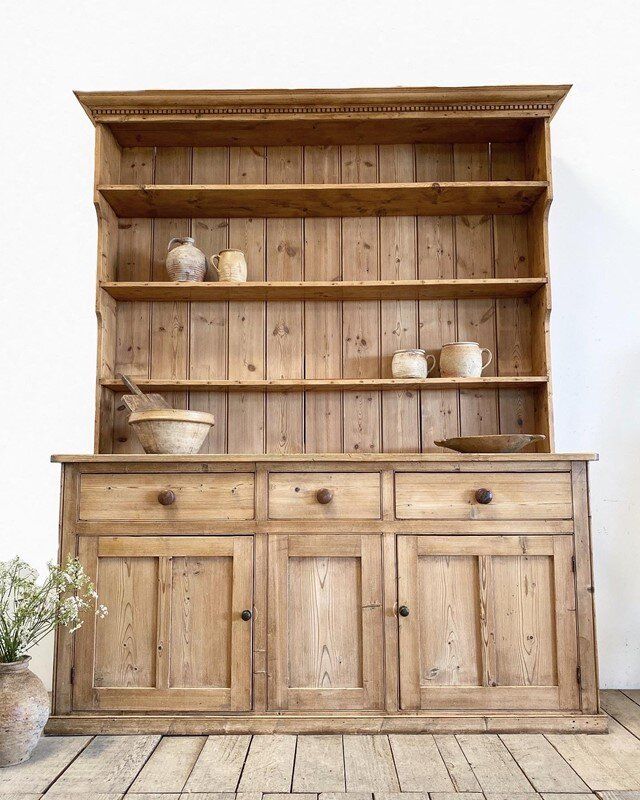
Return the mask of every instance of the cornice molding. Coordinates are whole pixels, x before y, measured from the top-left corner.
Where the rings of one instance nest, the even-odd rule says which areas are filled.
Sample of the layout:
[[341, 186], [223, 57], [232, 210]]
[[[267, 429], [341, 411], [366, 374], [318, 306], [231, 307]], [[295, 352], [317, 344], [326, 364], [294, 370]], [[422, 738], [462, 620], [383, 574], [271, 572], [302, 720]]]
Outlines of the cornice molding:
[[502, 104], [392, 105], [358, 106], [224, 106], [212, 108], [200, 107], [181, 107], [157, 108], [125, 106], [118, 108], [108, 108], [98, 107], [89, 109], [90, 116], [94, 119], [116, 116], [141, 116], [145, 117], [168, 116], [196, 116], [200, 117], [230, 115], [274, 115], [291, 114], [295, 115], [314, 114], [350, 114], [456, 112], [552, 111], [555, 103], [500, 103]]
[[407, 88], [389, 89], [308, 90], [176, 91], [108, 92], [75, 92], [93, 122], [120, 119], [148, 119], [189, 117], [198, 119], [246, 116], [276, 117], [286, 115], [305, 116], [309, 115], [398, 114], [468, 114], [533, 113], [553, 115], [569, 90], [570, 86], [508, 86], [502, 87]]

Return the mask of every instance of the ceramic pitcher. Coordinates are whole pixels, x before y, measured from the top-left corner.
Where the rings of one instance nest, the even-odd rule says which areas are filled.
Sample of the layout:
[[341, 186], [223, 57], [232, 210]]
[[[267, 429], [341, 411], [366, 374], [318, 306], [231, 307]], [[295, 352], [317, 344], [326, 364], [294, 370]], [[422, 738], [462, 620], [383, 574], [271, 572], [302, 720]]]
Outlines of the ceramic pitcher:
[[[480, 377], [483, 371], [492, 362], [492, 352], [486, 348], [481, 348], [477, 342], [454, 342], [443, 345], [440, 358], [440, 373], [442, 377], [460, 377], [465, 378]], [[483, 356], [486, 352], [488, 356], [487, 360], [483, 362]]]
[[192, 282], [204, 280], [206, 272], [206, 255], [195, 246], [195, 240], [190, 237], [175, 237], [169, 242], [166, 260], [166, 268], [171, 281], [185, 281]]
[[394, 378], [405, 379], [417, 378], [418, 379], [426, 379], [435, 366], [435, 357], [431, 354], [427, 355], [424, 349], [408, 349], [406, 350], [400, 350], [395, 352], [392, 359], [392, 374]]
[[245, 282], [247, 279], [247, 265], [244, 253], [242, 251], [233, 249], [226, 249], [215, 255], [211, 255], [210, 262], [211, 266], [218, 274], [220, 281], [229, 282]]

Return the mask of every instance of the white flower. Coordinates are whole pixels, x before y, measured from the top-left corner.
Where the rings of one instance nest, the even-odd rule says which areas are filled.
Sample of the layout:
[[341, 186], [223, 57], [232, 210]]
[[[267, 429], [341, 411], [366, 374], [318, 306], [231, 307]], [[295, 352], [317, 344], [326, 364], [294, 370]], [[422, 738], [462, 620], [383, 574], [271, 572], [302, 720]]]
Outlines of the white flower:
[[[70, 557], [62, 567], [49, 562], [47, 575], [40, 584], [36, 571], [17, 556], [8, 562], [0, 562], [0, 663], [16, 661], [59, 624], [67, 626], [72, 633], [82, 626], [81, 613], [96, 603], [98, 596], [92, 583], [79, 561]], [[96, 614], [101, 617], [106, 616], [107, 610], [104, 605], [98, 605]]]

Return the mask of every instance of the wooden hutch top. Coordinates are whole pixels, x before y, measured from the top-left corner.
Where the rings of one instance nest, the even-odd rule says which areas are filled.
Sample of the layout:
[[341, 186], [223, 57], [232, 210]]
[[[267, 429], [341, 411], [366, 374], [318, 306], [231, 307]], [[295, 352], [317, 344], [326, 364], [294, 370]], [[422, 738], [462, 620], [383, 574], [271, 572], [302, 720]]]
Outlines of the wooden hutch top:
[[[546, 219], [552, 197], [549, 125], [569, 86], [490, 87], [305, 90], [78, 92], [77, 97], [97, 129], [95, 201], [99, 222], [97, 310], [99, 327], [95, 452], [102, 454], [136, 454], [141, 450], [128, 429], [118, 374], [130, 374], [145, 389], [163, 392], [174, 406], [211, 411], [218, 421], [202, 452], [212, 454], [442, 453], [433, 441], [462, 434], [533, 432], [548, 436], [537, 450], [553, 453], [549, 335], [550, 298]], [[436, 370], [426, 381], [393, 380], [389, 365], [396, 349], [421, 347], [437, 356], [444, 342], [474, 340], [493, 351], [493, 362], [480, 379], [443, 379]], [[167, 282], [164, 264], [169, 239], [190, 234], [208, 255], [230, 246], [245, 251], [250, 271], [245, 284]]]

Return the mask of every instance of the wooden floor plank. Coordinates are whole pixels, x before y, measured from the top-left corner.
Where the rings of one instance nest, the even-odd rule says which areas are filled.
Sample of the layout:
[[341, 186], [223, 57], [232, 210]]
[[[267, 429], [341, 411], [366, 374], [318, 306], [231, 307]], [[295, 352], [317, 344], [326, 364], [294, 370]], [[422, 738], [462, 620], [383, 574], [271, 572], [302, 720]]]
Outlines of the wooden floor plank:
[[636, 703], [640, 705], [640, 689], [627, 689], [623, 690], [623, 693]]
[[13, 792], [6, 793], [1, 792], [2, 788], [0, 785], [0, 794], [2, 800], [39, 800], [43, 795], [31, 793]]
[[447, 792], [441, 793], [438, 792], [430, 794], [430, 800], [484, 800], [484, 796], [482, 793], [474, 792], [467, 793], [451, 792]]
[[563, 793], [541, 793], [542, 800], [598, 800], [598, 797], [594, 793], [587, 793], [569, 794]]
[[[266, 793], [262, 795], [262, 800], [317, 800], [317, 793], [298, 793], [294, 794], [288, 793]], [[200, 798], [195, 798], [192, 800], [200, 800]]]
[[161, 737], [154, 735], [139, 735], [123, 736], [108, 735], [95, 737], [78, 757], [50, 788], [47, 794], [61, 800], [61, 795], [82, 794], [87, 797], [89, 793], [100, 794], [116, 794], [126, 792], [129, 787], [159, 742]]
[[29, 761], [15, 766], [3, 768], [0, 774], [0, 792], [4, 796], [11, 793], [39, 795], [45, 791], [89, 742], [91, 737], [85, 736], [63, 736], [57, 737], [47, 736], [40, 739]]
[[239, 791], [243, 792], [254, 791], [260, 791], [264, 793], [288, 793], [291, 787], [296, 744], [296, 735], [279, 734], [277, 735], [257, 735], [253, 737], [242, 774], [240, 780]]
[[247, 792], [243, 793], [225, 792], [206, 792], [193, 794], [188, 792], [183, 792], [180, 796], [180, 800], [262, 800], [262, 792]]
[[163, 738], [137, 777], [129, 790], [129, 794], [154, 793], [181, 793], [206, 741], [206, 737], [183, 737], [169, 736]]
[[406, 792], [420, 792], [451, 791], [455, 788], [432, 735], [420, 734], [399, 734], [389, 736], [392, 751], [401, 791]]
[[521, 769], [534, 787], [539, 792], [554, 792], [575, 793], [588, 792], [589, 788], [546, 739], [542, 735], [530, 734], [508, 734], [500, 737]]
[[447, 769], [456, 792], [480, 792], [481, 788], [455, 736], [453, 735], [435, 735], [434, 740]]
[[0, 797], [4, 800], [39, 800], [43, 796], [39, 794], [30, 793], [14, 792], [4, 793], [2, 790], [3, 787], [0, 784]]
[[545, 736], [592, 790], [640, 790], [640, 741], [615, 720], [609, 719], [609, 733], [605, 735], [567, 734], [550, 734]]
[[[484, 795], [487, 800], [541, 800], [541, 795], [535, 792], [520, 792], [516, 793], [510, 792], [488, 792]], [[565, 795], [565, 798], [569, 799], [571, 795]]]
[[181, 794], [179, 793], [166, 793], [162, 792], [144, 793], [136, 793], [128, 792], [125, 796], [126, 800], [180, 800]]
[[398, 792], [400, 788], [398, 781], [388, 738], [383, 735], [345, 735], [343, 739], [344, 747], [346, 787], [348, 792], [368, 791], [379, 792]]
[[601, 704], [603, 709], [611, 716], [638, 738], [640, 738], [640, 706], [636, 702], [621, 691], [608, 690], [600, 692]]
[[376, 792], [374, 796], [375, 800], [429, 800], [429, 796], [427, 793], [419, 792]]
[[298, 735], [293, 781], [293, 792], [297, 793], [312, 792], [341, 792], [345, 790], [344, 762], [342, 740], [341, 735]]
[[534, 793], [533, 788], [507, 749], [496, 734], [466, 734], [457, 736], [458, 741], [484, 793]]
[[193, 768], [184, 788], [187, 793], [204, 793], [215, 789], [218, 793], [229, 792], [234, 793], [238, 785], [251, 739], [251, 735], [214, 735], [208, 737]]
[[[69, 791], [71, 792], [62, 792], [52, 795], [50, 792], [42, 797], [54, 797], [58, 800], [78, 800], [82, 797], [82, 800], [121, 800], [126, 796], [122, 793], [102, 793]], [[0, 796], [4, 800], [5, 800], [4, 794]], [[163, 796], [162, 800], [166, 800], [166, 796]]]

